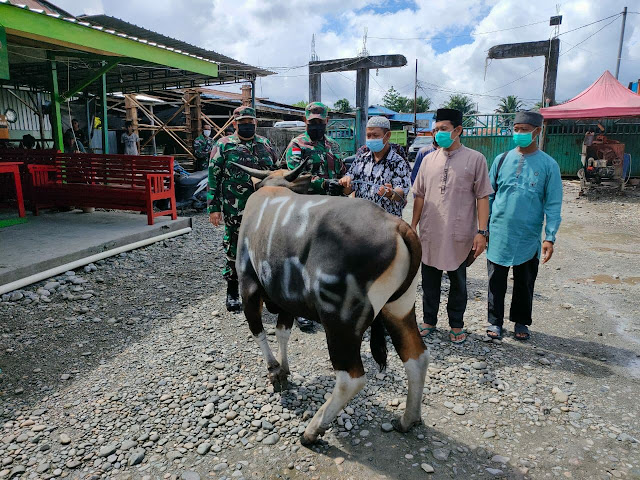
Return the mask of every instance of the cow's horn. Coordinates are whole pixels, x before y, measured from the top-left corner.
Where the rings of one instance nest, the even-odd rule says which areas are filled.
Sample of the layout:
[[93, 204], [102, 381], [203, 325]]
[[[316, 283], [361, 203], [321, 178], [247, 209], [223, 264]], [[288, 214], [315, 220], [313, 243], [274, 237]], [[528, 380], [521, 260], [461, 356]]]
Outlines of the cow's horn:
[[244, 166], [234, 162], [229, 163], [242, 170], [251, 176], [258, 179], [262, 180], [268, 177], [272, 172], [269, 170], [259, 170]]
[[308, 162], [309, 158], [306, 158], [303, 162], [294, 169], [285, 175], [284, 178], [286, 181], [291, 182], [297, 178], [300, 174]]

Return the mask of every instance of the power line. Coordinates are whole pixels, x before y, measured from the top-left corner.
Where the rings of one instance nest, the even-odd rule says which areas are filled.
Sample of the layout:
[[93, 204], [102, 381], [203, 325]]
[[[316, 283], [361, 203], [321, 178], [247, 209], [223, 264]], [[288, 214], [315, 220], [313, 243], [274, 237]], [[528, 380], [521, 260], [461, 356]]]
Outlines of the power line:
[[484, 32], [480, 32], [465, 34], [443, 36], [429, 37], [379, 37], [371, 36], [368, 38], [391, 40], [438, 40], [442, 39], [463, 38], [479, 35], [485, 35], [532, 26], [548, 22], [548, 20], [541, 21], [524, 25], [516, 26], [492, 31]]

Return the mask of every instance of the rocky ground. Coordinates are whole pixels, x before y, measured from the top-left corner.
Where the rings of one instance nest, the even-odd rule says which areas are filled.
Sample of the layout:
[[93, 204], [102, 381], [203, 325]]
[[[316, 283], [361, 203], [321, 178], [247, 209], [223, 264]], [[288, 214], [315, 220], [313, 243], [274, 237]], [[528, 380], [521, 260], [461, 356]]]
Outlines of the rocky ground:
[[[225, 312], [221, 275], [221, 232], [208, 225], [205, 214], [195, 216], [193, 233], [115, 257], [1, 297], [0, 309], [0, 478], [167, 479], [381, 479], [510, 478], [640, 479], [640, 422], [638, 406], [640, 387], [640, 201], [633, 195], [579, 198], [574, 184], [565, 184], [564, 221], [553, 260], [539, 271], [531, 342], [523, 344], [508, 336], [501, 342], [484, 339], [486, 312], [486, 268], [482, 258], [471, 267], [467, 327], [472, 334], [464, 346], [454, 346], [448, 341], [444, 304], [440, 332], [428, 342], [432, 357], [424, 393], [423, 424], [405, 436], [389, 430], [389, 421], [403, 410], [407, 384], [401, 363], [390, 344], [389, 368], [379, 374], [365, 343], [363, 349], [369, 383], [345, 409], [319, 445], [307, 450], [297, 440], [308, 421], [329, 394], [334, 381], [322, 329], [307, 335], [295, 329], [291, 339], [292, 387], [276, 394], [267, 382], [265, 365], [242, 317]], [[273, 316], [265, 318], [274, 350]]]

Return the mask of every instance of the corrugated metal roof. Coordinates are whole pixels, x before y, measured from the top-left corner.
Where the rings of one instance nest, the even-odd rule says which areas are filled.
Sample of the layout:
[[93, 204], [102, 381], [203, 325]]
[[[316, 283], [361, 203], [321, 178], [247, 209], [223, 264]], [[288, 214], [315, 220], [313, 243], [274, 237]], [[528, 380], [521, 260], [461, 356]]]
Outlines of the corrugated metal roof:
[[197, 56], [218, 63], [221, 71], [239, 71], [250, 72], [257, 76], [265, 76], [275, 74], [273, 72], [249, 65], [213, 51], [204, 49], [190, 44], [147, 29], [114, 17], [106, 15], [84, 15], [77, 18], [95, 25], [99, 25], [125, 34], [129, 36], [141, 38], [152, 44], [156, 43], [183, 53]]

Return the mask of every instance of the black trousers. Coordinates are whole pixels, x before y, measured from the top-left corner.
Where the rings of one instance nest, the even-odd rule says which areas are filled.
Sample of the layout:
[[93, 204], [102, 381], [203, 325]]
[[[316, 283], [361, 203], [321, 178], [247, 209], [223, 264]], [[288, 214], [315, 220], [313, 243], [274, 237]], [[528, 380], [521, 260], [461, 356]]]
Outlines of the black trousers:
[[[462, 265], [454, 271], [447, 271], [450, 282], [450, 288], [447, 305], [447, 310], [449, 321], [450, 328], [462, 328], [464, 324], [463, 319], [467, 303], [466, 264], [466, 258]], [[441, 293], [441, 283], [443, 271], [427, 265], [423, 263], [422, 268], [423, 308], [424, 323], [431, 325], [436, 325]]]
[[[522, 264], [512, 267], [514, 279], [513, 292], [509, 318], [512, 322], [525, 325], [532, 325], [532, 307], [535, 281], [538, 273], [539, 262], [537, 254], [532, 259]], [[488, 286], [488, 322], [493, 325], [502, 326], [504, 321], [504, 303], [507, 286], [509, 267], [499, 265], [487, 260], [489, 281]]]

